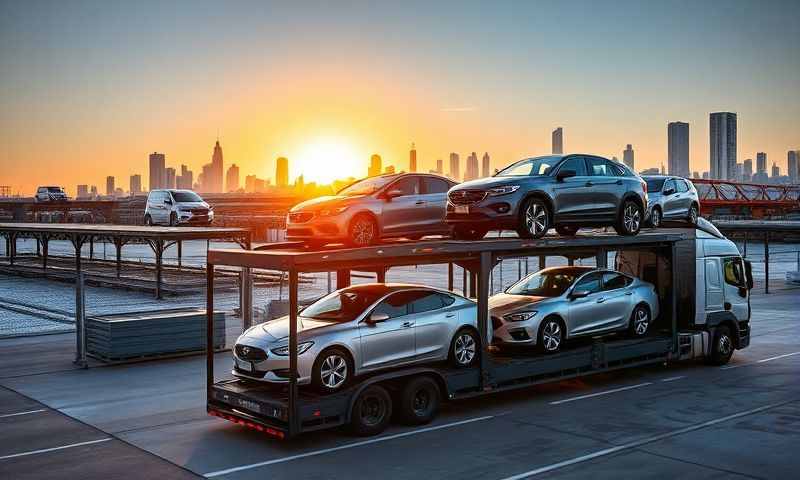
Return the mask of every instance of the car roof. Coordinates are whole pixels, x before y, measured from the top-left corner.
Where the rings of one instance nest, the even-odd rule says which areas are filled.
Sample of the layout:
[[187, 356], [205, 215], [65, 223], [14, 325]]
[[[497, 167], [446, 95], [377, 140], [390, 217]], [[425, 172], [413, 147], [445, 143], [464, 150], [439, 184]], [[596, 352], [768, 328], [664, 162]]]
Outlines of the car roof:
[[374, 293], [382, 296], [394, 292], [406, 290], [418, 290], [420, 289], [456, 295], [458, 295], [451, 292], [428, 286], [419, 284], [399, 283], [370, 283], [357, 285], [344, 288], [343, 290], [370, 293]]
[[599, 270], [595, 267], [589, 266], [557, 266], [555, 267], [549, 267], [540, 271], [543, 272], [561, 272], [576, 275], [580, 275], [595, 270]]

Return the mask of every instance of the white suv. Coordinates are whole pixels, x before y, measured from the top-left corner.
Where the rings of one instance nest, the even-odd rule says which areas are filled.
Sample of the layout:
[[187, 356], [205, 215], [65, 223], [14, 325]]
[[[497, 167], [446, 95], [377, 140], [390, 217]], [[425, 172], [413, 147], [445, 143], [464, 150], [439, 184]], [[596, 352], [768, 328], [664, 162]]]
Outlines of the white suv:
[[201, 197], [191, 190], [154, 190], [149, 193], [146, 205], [144, 219], [145, 225], [167, 225], [174, 226], [182, 224], [209, 225], [213, 222], [214, 215], [213, 210]]
[[40, 186], [37, 190], [35, 197], [35, 202], [50, 202], [65, 201], [69, 199], [65, 192], [63, 188], [59, 186]]

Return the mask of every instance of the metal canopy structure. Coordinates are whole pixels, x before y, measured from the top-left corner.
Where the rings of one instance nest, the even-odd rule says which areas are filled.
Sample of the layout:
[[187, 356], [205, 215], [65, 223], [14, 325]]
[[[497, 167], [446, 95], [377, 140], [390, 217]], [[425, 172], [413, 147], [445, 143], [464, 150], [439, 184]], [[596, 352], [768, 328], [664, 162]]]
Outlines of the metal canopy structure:
[[[349, 280], [350, 270], [381, 271], [396, 266], [457, 263], [470, 271], [477, 281], [476, 289], [479, 338], [486, 339], [488, 331], [488, 300], [490, 293], [489, 281], [492, 269], [501, 259], [528, 256], [595, 256], [600, 267], [605, 266], [608, 251], [625, 249], [667, 249], [670, 258], [676, 259], [676, 243], [694, 236], [685, 230], [643, 232], [636, 236], [626, 237], [609, 234], [591, 235], [579, 235], [575, 237], [547, 237], [536, 240], [524, 240], [516, 238], [500, 238], [475, 241], [427, 241], [370, 247], [312, 251], [304, 249], [293, 243], [262, 246], [258, 251], [244, 251], [225, 249], [210, 249], [207, 254], [207, 371], [207, 399], [214, 396], [214, 351], [212, 342], [214, 327], [214, 266], [236, 266], [247, 272], [252, 268], [289, 271], [289, 335], [288, 432], [289, 437], [301, 431], [298, 416], [299, 392], [297, 382], [297, 333], [299, 272], [344, 271]], [[479, 379], [480, 391], [490, 391], [490, 362], [486, 343], [482, 342], [483, 352], [480, 356]], [[670, 312], [673, 333], [677, 331], [677, 297], [672, 288]], [[672, 268], [672, 284], [677, 284], [677, 268]], [[677, 336], [675, 336], [673, 349], [677, 351]]]
[[82, 259], [80, 252], [84, 245], [90, 243], [90, 258], [94, 241], [107, 241], [115, 246], [117, 278], [121, 276], [122, 249], [126, 244], [137, 243], [149, 245], [154, 252], [156, 271], [156, 297], [161, 298], [163, 255], [165, 250], [173, 245], [177, 245], [179, 266], [182, 253], [182, 242], [189, 240], [228, 240], [238, 243], [242, 248], [251, 249], [251, 234], [248, 229], [236, 228], [201, 227], [172, 227], [90, 224], [9, 223], [0, 223], [0, 236], [5, 236], [9, 262], [13, 266], [17, 253], [17, 238], [32, 238], [37, 240], [37, 250], [41, 249], [42, 267], [46, 271], [49, 251], [48, 246], [50, 240], [63, 240], [70, 241], [75, 250], [75, 274], [80, 275], [82, 271]]

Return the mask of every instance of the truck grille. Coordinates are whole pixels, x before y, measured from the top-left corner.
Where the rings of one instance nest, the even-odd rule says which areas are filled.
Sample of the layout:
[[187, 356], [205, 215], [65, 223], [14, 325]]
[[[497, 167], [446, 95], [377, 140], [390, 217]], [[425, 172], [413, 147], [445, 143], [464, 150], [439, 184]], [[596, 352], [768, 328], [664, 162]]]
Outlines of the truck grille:
[[289, 221], [292, 223], [304, 223], [309, 221], [313, 218], [314, 214], [313, 212], [293, 212], [288, 214]]
[[254, 362], [258, 362], [266, 360], [267, 356], [266, 352], [260, 348], [244, 345], [237, 344], [235, 347], [235, 352], [237, 357], [243, 360]]
[[455, 205], [470, 205], [482, 201], [486, 196], [488, 192], [481, 190], [457, 190], [449, 193], [449, 201]]

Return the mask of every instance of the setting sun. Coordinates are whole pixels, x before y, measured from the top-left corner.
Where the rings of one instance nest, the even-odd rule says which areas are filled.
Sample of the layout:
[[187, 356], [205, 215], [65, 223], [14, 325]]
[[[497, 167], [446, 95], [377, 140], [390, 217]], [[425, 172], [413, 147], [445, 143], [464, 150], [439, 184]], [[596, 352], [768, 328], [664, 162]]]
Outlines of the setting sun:
[[325, 137], [315, 139], [301, 147], [298, 152], [296, 160], [291, 167], [293, 179], [301, 173], [306, 182], [329, 183], [334, 180], [351, 176], [362, 177], [366, 175], [366, 160], [364, 155], [360, 155], [352, 143], [345, 139], [337, 137]]

